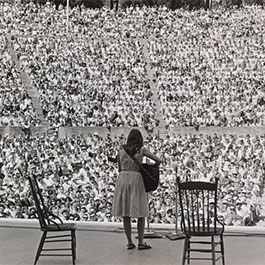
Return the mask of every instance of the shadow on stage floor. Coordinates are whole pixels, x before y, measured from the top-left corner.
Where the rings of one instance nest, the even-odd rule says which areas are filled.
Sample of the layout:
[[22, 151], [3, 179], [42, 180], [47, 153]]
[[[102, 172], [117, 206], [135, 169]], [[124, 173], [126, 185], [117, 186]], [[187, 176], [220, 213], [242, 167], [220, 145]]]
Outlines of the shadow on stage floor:
[[[140, 251], [136, 249], [130, 250], [126, 250], [126, 239], [121, 229], [121, 225], [114, 227], [105, 226], [102, 223], [100, 226], [86, 225], [87, 226], [78, 225], [77, 234], [77, 265], [160, 265], [180, 265], [182, 256], [183, 246], [183, 240], [170, 241], [165, 235], [160, 239], [146, 239], [147, 242], [152, 245], [152, 250]], [[30, 226], [4, 224], [0, 223], [0, 265], [30, 265], [34, 263], [35, 254], [38, 246], [41, 234], [36, 223]], [[250, 233], [245, 234], [231, 233], [225, 234], [225, 253], [226, 265], [265, 265], [265, 236], [260, 233], [255, 235]], [[71, 257], [40, 257], [37, 265], [72, 265]], [[207, 265], [212, 263], [205, 261], [192, 261], [190, 265]], [[169, 232], [169, 229], [155, 230], [163, 235]], [[222, 264], [219, 260], [217, 264]]]

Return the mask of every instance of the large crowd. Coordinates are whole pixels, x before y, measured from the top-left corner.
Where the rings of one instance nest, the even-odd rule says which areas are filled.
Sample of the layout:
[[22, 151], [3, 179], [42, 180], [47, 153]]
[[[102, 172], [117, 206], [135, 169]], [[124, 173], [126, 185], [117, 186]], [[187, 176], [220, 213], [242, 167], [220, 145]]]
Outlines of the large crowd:
[[[28, 183], [27, 176], [32, 174], [36, 176], [43, 193], [45, 201], [52, 212], [67, 220], [107, 221], [112, 222], [121, 220], [112, 216], [112, 202], [117, 174], [117, 165], [112, 162], [121, 143], [125, 141], [125, 135], [115, 136], [109, 135], [105, 138], [96, 133], [89, 133], [85, 135], [75, 135], [60, 139], [56, 133], [50, 137], [45, 134], [27, 137], [22, 135], [11, 137], [5, 135], [0, 138], [0, 147], [2, 151], [0, 157], [1, 169], [0, 192], [0, 213], [2, 217], [36, 218], [36, 214]], [[163, 223], [174, 223], [176, 214], [175, 200], [176, 192], [176, 176], [180, 176], [182, 180], [199, 180], [213, 181], [216, 176], [220, 179], [218, 216], [228, 225], [263, 225], [265, 201], [263, 193], [264, 185], [263, 179], [265, 156], [264, 150], [265, 144], [265, 135], [254, 136], [233, 134], [229, 135], [181, 134], [176, 133], [164, 138], [150, 134], [144, 145], [162, 158], [161, 177], [158, 189], [149, 195], [150, 205], [150, 222]]]
[[[256, 7], [225, 11], [219, 9], [211, 11], [202, 10], [191, 12], [181, 10], [171, 11], [164, 7], [154, 8], [130, 8], [116, 12], [106, 9], [93, 10], [81, 8], [70, 9], [69, 34], [66, 33], [66, 11], [61, 6], [58, 10], [48, 2], [43, 8], [31, 4], [23, 6], [15, 6], [9, 10], [9, 15], [2, 19], [13, 38], [13, 45], [20, 58], [20, 63], [32, 79], [39, 92], [41, 105], [44, 115], [52, 126], [135, 126], [156, 127], [159, 121], [153, 109], [161, 106], [166, 126], [255, 126], [264, 125], [264, 111], [265, 101], [263, 88], [265, 64], [264, 49], [264, 9]], [[152, 96], [157, 91], [150, 88], [146, 70], [146, 61], [144, 57], [142, 39], [148, 39], [148, 52], [155, 75], [154, 80], [157, 85], [159, 102], [155, 106]]]
[[[221, 10], [188, 12], [183, 10], [171, 11], [164, 7], [154, 8], [130, 8], [116, 12], [106, 9], [92, 10], [81, 8], [70, 9], [69, 35], [66, 31], [66, 10], [60, 6], [58, 10], [48, 2], [42, 8], [30, 3], [26, 5], [0, 4], [0, 70], [1, 76], [0, 125], [31, 127], [39, 124], [30, 99], [22, 83], [6, 42], [6, 34], [10, 35], [13, 48], [18, 57], [21, 69], [27, 73], [39, 94], [39, 98], [44, 116], [52, 127], [68, 126], [117, 127], [137, 126], [151, 128], [159, 125], [155, 109], [161, 107], [167, 127], [178, 125], [191, 126], [231, 126], [264, 125], [264, 72], [265, 68], [264, 45], [264, 9], [257, 7], [226, 11]], [[63, 138], [45, 135], [18, 135], [13, 137], [6, 135], [0, 136], [0, 217], [13, 218], [36, 218], [36, 212], [30, 193], [27, 175], [35, 175], [43, 192], [45, 201], [52, 212], [67, 220], [110, 221], [121, 221], [112, 216], [112, 201], [117, 173], [117, 165], [111, 162], [120, 144], [125, 140], [124, 135], [104, 138], [98, 134], [89, 133]], [[175, 203], [177, 174], [184, 180], [191, 179], [212, 181], [217, 176], [220, 180], [218, 216], [228, 225], [262, 225], [264, 214], [264, 159], [265, 135], [215, 135], [177, 133], [162, 137], [150, 133], [145, 145], [163, 159], [159, 188], [150, 195], [150, 222], [163, 223], [175, 223], [176, 210]], [[155, 92], [150, 85], [143, 39], [148, 41], [147, 51], [154, 73], [153, 80], [157, 86], [159, 102], [153, 102]]]
[[[117, 39], [113, 36], [112, 38], [104, 39], [98, 39], [94, 37], [89, 38], [77, 39], [73, 37], [64, 37], [39, 39], [31, 38], [23, 39], [19, 38], [17, 43], [24, 43], [24, 47], [23, 54], [30, 54], [30, 60], [26, 55], [19, 58], [24, 65], [39, 91], [40, 95], [40, 100], [44, 114], [51, 126], [112, 126], [116, 127], [127, 126], [157, 126], [157, 120], [154, 114], [152, 101], [151, 99], [152, 95], [147, 78], [142, 52], [142, 48], [140, 42], [135, 39], [129, 40]], [[17, 50], [22, 50], [18, 46]]]
[[263, 126], [265, 122], [265, 95], [264, 90], [265, 52], [265, 34], [264, 25], [265, 21], [264, 10], [251, 8], [233, 12], [224, 13], [214, 12], [206, 15], [194, 13], [181, 23], [175, 23], [175, 17], [171, 16], [165, 20], [157, 36], [149, 41], [150, 53], [152, 64], [155, 69], [158, 84], [159, 96], [167, 126], [174, 126], [178, 125], [189, 126]]
[[[108, 25], [112, 28], [118, 25], [111, 25], [111, 19], [106, 25], [103, 32], [94, 29], [101, 24], [101, 19], [106, 20], [105, 16], [109, 11], [89, 11], [83, 10], [80, 14], [77, 9], [73, 9], [71, 16], [77, 17], [71, 21], [72, 34], [58, 34], [54, 36], [57, 27], [64, 24], [64, 10], [58, 11], [53, 6], [49, 5], [40, 10], [35, 5], [29, 5], [21, 15], [20, 11], [16, 16], [12, 36], [14, 49], [18, 53], [22, 69], [26, 71], [33, 81], [33, 85], [39, 90], [40, 100], [44, 116], [53, 127], [66, 126], [135, 126], [154, 127], [158, 125], [158, 121], [153, 110], [152, 94], [146, 72], [142, 49], [142, 43], [137, 39], [130, 38], [125, 34], [108, 33]], [[89, 31], [82, 35], [77, 27], [81, 25], [81, 15], [87, 15], [89, 19], [93, 19], [94, 23], [83, 25], [82, 29]], [[44, 14], [49, 11], [47, 24], [52, 26], [47, 28], [43, 27]], [[20, 19], [26, 22], [20, 29]], [[33, 30], [35, 34], [27, 34]], [[100, 15], [99, 19], [94, 17]], [[117, 24], [119, 20], [115, 18]]]

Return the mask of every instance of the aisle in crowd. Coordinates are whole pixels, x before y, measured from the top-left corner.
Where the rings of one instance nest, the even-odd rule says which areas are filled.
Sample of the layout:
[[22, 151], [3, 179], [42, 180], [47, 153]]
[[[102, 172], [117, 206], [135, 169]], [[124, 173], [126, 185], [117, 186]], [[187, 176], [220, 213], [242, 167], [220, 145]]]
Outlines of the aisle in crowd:
[[6, 38], [4, 33], [0, 29], [0, 70], [1, 80], [0, 91], [1, 95], [0, 100], [0, 126], [20, 126], [26, 128], [32, 126], [36, 126], [40, 124], [36, 111], [28, 94], [27, 91], [22, 83], [19, 72], [16, 68], [15, 62], [10, 55], [8, 51], [8, 47]]

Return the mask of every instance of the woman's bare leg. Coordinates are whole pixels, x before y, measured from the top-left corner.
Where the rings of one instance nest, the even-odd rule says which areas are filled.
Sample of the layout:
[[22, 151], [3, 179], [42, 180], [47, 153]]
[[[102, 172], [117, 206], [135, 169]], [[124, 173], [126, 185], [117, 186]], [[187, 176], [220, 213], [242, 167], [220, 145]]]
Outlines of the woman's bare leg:
[[138, 235], [138, 244], [141, 245], [144, 243], [143, 240], [144, 234], [145, 222], [145, 218], [143, 217], [139, 218], [138, 219], [137, 225]]
[[123, 217], [123, 221], [125, 232], [128, 242], [128, 244], [133, 244], [132, 238], [131, 235], [131, 218], [129, 217]]

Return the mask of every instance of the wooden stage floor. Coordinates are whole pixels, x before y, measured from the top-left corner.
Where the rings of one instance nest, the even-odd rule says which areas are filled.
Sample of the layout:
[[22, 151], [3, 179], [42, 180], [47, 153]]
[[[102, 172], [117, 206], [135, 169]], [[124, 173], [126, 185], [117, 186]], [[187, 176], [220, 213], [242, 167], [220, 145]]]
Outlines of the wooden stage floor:
[[[93, 226], [78, 226], [77, 233], [77, 265], [174, 265], [180, 265], [182, 256], [183, 246], [183, 240], [172, 241], [165, 237], [158, 239], [146, 239], [146, 241], [152, 245], [152, 249], [144, 251], [135, 250], [127, 250], [125, 235], [118, 229], [109, 228], [103, 224], [99, 227]], [[41, 232], [36, 224], [30, 227], [17, 226], [4, 224], [0, 224], [0, 265], [30, 265], [34, 263], [35, 254], [40, 240]], [[242, 236], [229, 233], [225, 235], [225, 255], [226, 265], [265, 265], [265, 235], [253, 235], [249, 234]], [[37, 265], [72, 265], [71, 257], [40, 257]], [[203, 261], [191, 261], [190, 265], [207, 265], [211, 262]], [[164, 236], [165, 230], [159, 231]], [[222, 264], [219, 260], [217, 264]]]

